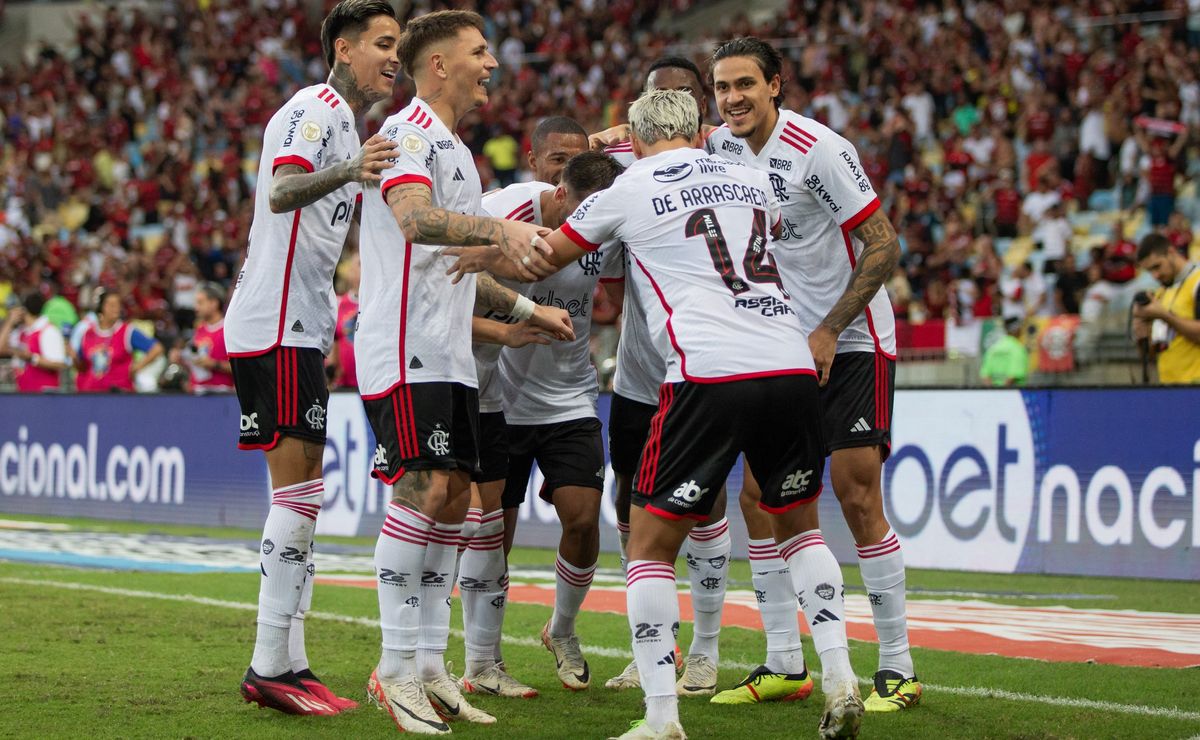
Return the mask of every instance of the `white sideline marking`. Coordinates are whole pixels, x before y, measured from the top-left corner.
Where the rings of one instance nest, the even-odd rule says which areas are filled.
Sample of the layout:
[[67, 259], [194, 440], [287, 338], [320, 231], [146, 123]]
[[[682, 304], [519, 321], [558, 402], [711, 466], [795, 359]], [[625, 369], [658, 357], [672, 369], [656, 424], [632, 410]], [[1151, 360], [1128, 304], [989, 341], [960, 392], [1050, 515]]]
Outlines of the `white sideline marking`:
[[[1126, 704], [1104, 701], [1041, 695], [981, 687], [947, 686], [923, 683], [924, 688], [933, 692], [976, 698], [991, 698], [1061, 707], [1078, 708], [1196, 722], [1200, 720], [1200, 713], [1171, 708]], [[257, 604], [216, 599], [188, 594], [174, 594], [60, 581], [3, 577], [0, 583], [101, 593], [110, 595], [171, 601], [256, 612]], [[307, 617], [374, 628], [380, 626], [377, 619], [310, 610]], [[590, 653], [604, 657], [633, 659], [630, 650], [589, 645], [585, 648]], [[540, 640], [529, 637], [503, 636], [504, 643], [527, 647], [541, 647]], [[723, 661], [721, 666], [749, 671], [758, 665]], [[870, 679], [858, 676], [860, 684], [870, 685]], [[462, 638], [462, 630], [450, 630], [455, 637]], [[820, 676], [816, 671], [809, 671], [815, 678]]]

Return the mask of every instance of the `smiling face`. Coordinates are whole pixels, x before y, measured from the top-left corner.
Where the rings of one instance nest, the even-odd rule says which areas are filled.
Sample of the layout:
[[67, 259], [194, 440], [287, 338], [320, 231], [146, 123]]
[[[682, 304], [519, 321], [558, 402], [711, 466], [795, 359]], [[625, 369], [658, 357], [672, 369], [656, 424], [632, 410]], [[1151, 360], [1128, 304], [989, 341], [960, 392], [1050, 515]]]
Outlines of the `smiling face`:
[[376, 15], [369, 20], [366, 28], [356, 36], [339, 37], [335, 42], [336, 62], [349, 66], [358, 89], [372, 103], [391, 96], [399, 65], [397, 46], [401, 31], [399, 25], [395, 19], [385, 15]]
[[713, 67], [713, 85], [719, 114], [734, 136], [741, 138], [767, 137], [778, 115], [773, 99], [779, 95], [781, 82], [779, 75], [774, 75], [771, 80], [766, 80], [762, 70], [754, 58], [746, 56], [733, 56], [719, 60]]
[[454, 37], [442, 43], [434, 53], [440, 60], [435, 59], [435, 65], [439, 64], [445, 76], [447, 91], [459, 110], [464, 112], [485, 105], [488, 100], [487, 85], [493, 72], [498, 66], [498, 62], [489, 50], [487, 41], [476, 27], [462, 27]]

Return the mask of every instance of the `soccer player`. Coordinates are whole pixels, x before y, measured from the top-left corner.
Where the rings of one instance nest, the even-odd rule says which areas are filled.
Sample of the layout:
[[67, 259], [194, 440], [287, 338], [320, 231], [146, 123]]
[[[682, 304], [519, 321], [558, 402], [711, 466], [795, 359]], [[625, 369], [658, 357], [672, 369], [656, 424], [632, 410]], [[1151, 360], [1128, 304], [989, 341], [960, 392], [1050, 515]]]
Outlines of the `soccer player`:
[[[113, 291], [104, 291], [97, 302], [97, 320], [82, 333], [77, 353], [77, 390], [81, 392], [104, 392], [115, 391], [134, 392], [134, 376], [165, 352], [161, 343], [122, 320], [122, 300], [120, 294]], [[143, 353], [140, 358], [135, 359], [135, 352]]]
[[[698, 149], [699, 119], [695, 101], [684, 92], [662, 90], [645, 93], [629, 110], [637, 162], [610, 188], [588, 198], [560, 229], [545, 238], [553, 251], [547, 264], [539, 257], [531, 267], [540, 274], [568, 264], [614, 237], [626, 243], [656, 346], [667, 358], [667, 374], [635, 484], [628, 555], [627, 597], [634, 652], [646, 698], [646, 716], [621, 738], [682, 738], [674, 676], [674, 633], [680, 621], [673, 562], [695, 521], [705, 519], [739, 452], [764, 478], [762, 505], [772, 512], [781, 550], [787, 552], [795, 590], [810, 591], [814, 575], [798, 565], [804, 532], [814, 520], [824, 462], [815, 367], [768, 248], [768, 226], [779, 228], [779, 206], [765, 173], [717, 159]], [[854, 736], [861, 713], [861, 703], [841, 701], [823, 725], [826, 736]], [[514, 272], [494, 250], [450, 250], [463, 256], [458, 269], [495, 269], [507, 277]], [[836, 695], [853, 697], [852, 672]]]
[[[515, 531], [518, 509], [503, 509], [501, 504], [509, 469], [509, 453], [498, 366], [502, 347], [516, 347], [514, 339], [523, 336], [525, 322], [518, 322], [510, 316], [477, 306], [473, 326], [475, 363], [479, 384], [481, 477], [472, 490], [472, 504], [464, 524], [462, 553], [458, 582], [462, 600], [467, 666], [460, 685], [469, 693], [484, 693], [517, 698], [533, 698], [538, 691], [507, 674], [501, 653], [500, 639], [507, 599], [507, 558]], [[486, 195], [482, 206], [496, 217], [532, 215], [535, 197], [554, 192], [564, 166], [571, 157], [588, 149], [586, 132], [576, 121], [563, 116], [551, 116], [540, 121], [533, 131], [529, 160], [536, 182], [519, 184]], [[570, 322], [570, 317], [564, 309], [540, 304], [536, 310], [556, 312]], [[514, 199], [521, 201], [503, 212], [489, 206]]]
[[300, 89], [270, 120], [265, 130], [249, 249], [225, 322], [225, 335], [241, 411], [239, 448], [264, 450], [274, 492], [263, 534], [257, 636], [252, 661], [240, 688], [246, 700], [293, 714], [329, 715], [357, 704], [334, 695], [310, 671], [304, 649], [303, 617], [312, 595], [312, 535], [323, 498], [322, 470], [328, 391], [322, 363], [332, 341], [335, 320], [333, 278], [336, 264], [350, 233], [363, 183], [380, 181], [380, 172], [394, 154], [394, 145], [375, 136], [360, 147], [357, 122], [372, 104], [390, 96], [398, 66], [397, 50], [400, 28], [390, 4], [382, 0], [345, 0], [333, 8], [321, 26], [322, 49], [331, 71], [326, 83]]
[[[554, 506], [562, 527], [556, 563], [555, 609], [540, 635], [544, 646], [555, 656], [557, 675], [567, 689], [584, 690], [590, 685], [590, 672], [574, 630], [576, 618], [592, 582], [599, 550], [599, 520], [605, 469], [600, 423], [596, 413], [597, 384], [589, 346], [592, 298], [599, 280], [621, 278], [620, 245], [611, 243], [529, 288], [529, 296], [536, 304], [566, 308], [575, 329], [575, 339], [567, 343], [504, 350], [498, 364], [507, 430], [509, 474], [502, 498], [506, 529], [506, 553], [511, 544], [519, 507], [524, 501], [534, 461], [546, 478], [540, 496]], [[608, 155], [586, 151], [567, 161], [558, 187], [539, 182], [516, 184], [488, 196], [483, 205], [490, 213], [557, 229], [586, 196], [610, 186], [623, 168]]]
[[[922, 696], [909, 649], [905, 611], [905, 574], [900, 544], [883, 513], [880, 471], [889, 451], [895, 356], [894, 316], [882, 285], [900, 258], [896, 233], [883, 211], [852, 143], [818, 122], [781, 107], [781, 56], [771, 45], [754, 38], [741, 38], [723, 44], [713, 56], [712, 76], [719, 113], [726, 123], [707, 138], [708, 151], [766, 170], [782, 207], [784, 227], [776, 258], [820, 372], [824, 429], [834, 490], [856, 542], [863, 581], [867, 589], [880, 645], [879, 664], [866, 711], [895, 711], [915, 705]], [[823, 664], [828, 665], [825, 654], [845, 652], [845, 629], [831, 630], [834, 622], [817, 620], [820, 610], [832, 611], [840, 628], [845, 614], [839, 570], [832, 600], [815, 598], [812, 591], [800, 594]], [[837, 564], [815, 528], [801, 556], [806, 561]], [[829, 689], [831, 677], [827, 668], [822, 684]]]
[[540, 120], [531, 135], [531, 148], [527, 159], [535, 181], [557, 186], [564, 166], [572, 157], [588, 149], [588, 138], [586, 132], [578, 122], [566, 116], [551, 116]]
[[193, 336], [182, 354], [189, 371], [189, 384], [193, 393], [200, 394], [215, 392], [225, 392], [235, 389], [224, 334], [224, 315], [225, 291], [217, 283], [205, 282], [199, 285], [195, 293], [196, 321]]
[[[441, 10], [409, 21], [399, 44], [400, 65], [416, 84], [416, 98], [382, 124], [384, 137], [398, 144], [378, 192], [369, 192], [364, 201], [361, 254], [363, 265], [359, 327], [355, 349], [360, 393], [377, 440], [373, 474], [394, 488], [375, 552], [383, 641], [382, 655], [367, 690], [403, 731], [442, 735], [450, 730], [430, 706], [432, 700], [443, 717], [491, 724], [495, 718], [470, 706], [446, 671], [444, 657], [449, 629], [451, 588], [470, 482], [479, 472], [477, 375], [471, 350], [473, 308], [477, 301], [521, 320], [538, 319], [533, 302], [486, 279], [452, 282], [444, 275], [451, 262], [437, 245], [497, 245], [516, 272], [526, 276], [542, 229], [531, 224], [480, 217], [482, 189], [472, 154], [454, 131], [462, 117], [488, 100], [486, 85], [497, 63], [488, 49], [482, 18], [474, 12]], [[569, 326], [542, 326], [554, 335], [572, 336]]]
[[[666, 361], [653, 346], [635, 282], [626, 280], [609, 427], [610, 458], [616, 480], [616, 508], [620, 548], [624, 565], [634, 476], [657, 406], [658, 390], [666, 373]], [[677, 686], [678, 694], [697, 696], [715, 694], [719, 657], [718, 642], [732, 545], [725, 516], [726, 497], [723, 484], [708, 521], [694, 527], [689, 534], [685, 555], [688, 569], [694, 618], [693, 638]], [[691, 94], [701, 112], [707, 107], [707, 95], [699, 69], [687, 58], [668, 56], [652, 62], [647, 73], [645, 90], [677, 90]], [[770, 612], [768, 598], [791, 608], [790, 619], [796, 652], [803, 666], [794, 595], [785, 570], [778, 588], [771, 591], [754, 579], [765, 624]], [[620, 690], [640, 687], [636, 660], [604, 684], [608, 688]], [[631, 141], [625, 140], [604, 150], [628, 168], [635, 160]], [[758, 686], [761, 697], [790, 696], [795, 690], [780, 693], [778, 682]], [[774, 645], [770, 636], [779, 631], [768, 629], [768, 657]], [[765, 537], [770, 538], [769, 519], [765, 524]], [[766, 541], [773, 548], [773, 538]], [[754, 506], [751, 516], [759, 512]]]

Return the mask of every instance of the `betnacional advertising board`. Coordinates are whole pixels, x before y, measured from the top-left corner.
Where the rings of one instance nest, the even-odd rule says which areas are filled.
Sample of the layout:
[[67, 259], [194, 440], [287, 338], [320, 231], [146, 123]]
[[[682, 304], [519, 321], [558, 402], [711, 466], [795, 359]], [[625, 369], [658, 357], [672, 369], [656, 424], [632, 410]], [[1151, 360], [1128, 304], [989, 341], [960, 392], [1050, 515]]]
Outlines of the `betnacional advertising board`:
[[[896, 395], [892, 449], [882, 479], [887, 517], [904, 544], [906, 564], [916, 568], [1199, 579], [1200, 569], [1200, 389], [902, 390]], [[258, 528], [269, 504], [269, 481], [262, 453], [235, 450], [240, 413], [233, 397], [2, 395], [0, 399], [0, 512]], [[331, 396], [324, 467], [326, 495], [317, 533], [370, 536], [377, 532], [389, 497], [387, 488], [369, 476], [375, 444], [357, 395], [338, 393]], [[553, 508], [534, 494], [542, 480], [535, 468], [518, 526], [518, 544], [554, 546], [559, 530]], [[853, 562], [853, 544], [827, 479], [820, 507], [825, 538], [843, 562]], [[602, 507], [604, 547], [616, 548], [611, 470]], [[737, 505], [727, 506], [737, 554], [744, 553], [745, 535]], [[727, 484], [732, 498], [740, 488], [740, 467]], [[598, 412], [607, 421], [609, 396], [601, 395]]]

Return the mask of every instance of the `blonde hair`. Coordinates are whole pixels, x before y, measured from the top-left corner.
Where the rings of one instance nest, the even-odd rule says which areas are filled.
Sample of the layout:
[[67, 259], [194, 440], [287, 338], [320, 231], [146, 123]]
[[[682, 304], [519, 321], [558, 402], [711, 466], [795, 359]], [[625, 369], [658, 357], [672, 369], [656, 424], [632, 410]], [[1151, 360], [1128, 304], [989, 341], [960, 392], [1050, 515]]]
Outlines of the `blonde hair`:
[[642, 142], [648, 145], [679, 138], [691, 141], [699, 132], [699, 112], [695, 99], [687, 92], [672, 90], [653, 90], [643, 93], [630, 107], [628, 119], [634, 135]]

